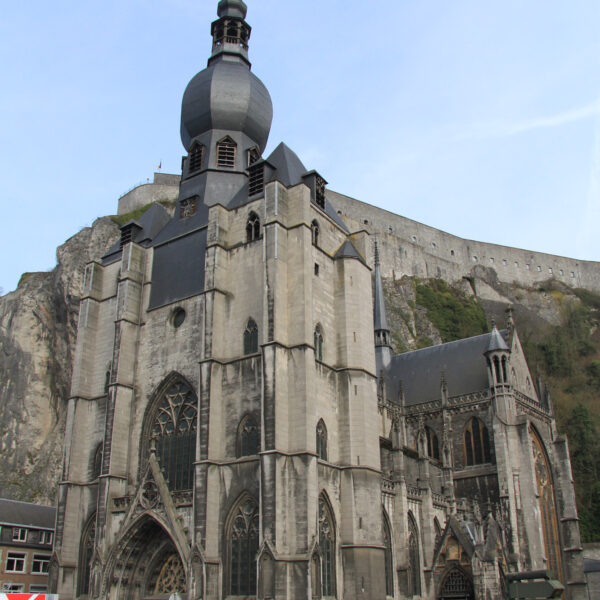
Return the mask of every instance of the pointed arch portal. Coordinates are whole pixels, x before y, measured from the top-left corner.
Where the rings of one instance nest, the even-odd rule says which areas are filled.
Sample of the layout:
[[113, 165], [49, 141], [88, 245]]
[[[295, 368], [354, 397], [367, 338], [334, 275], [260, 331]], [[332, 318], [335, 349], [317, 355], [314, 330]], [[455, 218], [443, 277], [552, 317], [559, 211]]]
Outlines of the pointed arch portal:
[[474, 596], [472, 583], [469, 577], [461, 569], [455, 568], [447, 573], [442, 584], [439, 597], [439, 600], [473, 600]]
[[183, 562], [172, 539], [158, 522], [149, 517], [138, 524], [122, 543], [115, 559], [109, 584], [112, 589], [109, 596], [120, 600], [167, 599], [175, 592], [183, 596], [187, 593], [187, 576]]

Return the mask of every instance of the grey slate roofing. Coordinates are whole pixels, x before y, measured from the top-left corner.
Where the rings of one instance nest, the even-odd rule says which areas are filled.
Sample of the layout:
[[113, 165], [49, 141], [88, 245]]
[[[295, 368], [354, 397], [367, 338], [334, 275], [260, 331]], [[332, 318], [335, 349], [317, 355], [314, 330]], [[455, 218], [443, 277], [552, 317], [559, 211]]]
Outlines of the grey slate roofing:
[[0, 525], [5, 525], [24, 526], [42, 529], [54, 529], [56, 510], [54, 507], [50, 507], [6, 499], [0, 499]]
[[588, 558], [584, 558], [584, 571], [585, 573], [594, 572], [600, 572], [600, 560], [596, 559]]
[[334, 256], [335, 259], [344, 258], [355, 258], [366, 264], [364, 259], [358, 251], [350, 240], [346, 240], [339, 248]]
[[505, 351], [509, 349], [505, 341], [500, 334], [494, 323], [492, 331], [490, 335], [490, 341], [486, 352], [491, 352], [501, 350]]
[[[397, 403], [399, 387], [401, 382], [407, 406], [436, 400], [441, 397], [441, 384], [442, 372], [445, 375], [449, 397], [467, 394], [483, 390], [489, 387], [487, 364], [485, 353], [489, 346], [492, 334], [488, 333], [481, 335], [394, 356], [384, 375], [387, 397]], [[506, 338], [506, 330], [499, 333]]]

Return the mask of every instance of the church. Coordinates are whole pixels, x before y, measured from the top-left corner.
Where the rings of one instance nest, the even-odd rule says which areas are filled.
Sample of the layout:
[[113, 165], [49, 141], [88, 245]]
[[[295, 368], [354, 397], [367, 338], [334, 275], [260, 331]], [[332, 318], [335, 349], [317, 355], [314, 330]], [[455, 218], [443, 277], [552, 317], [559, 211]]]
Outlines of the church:
[[273, 112], [269, 91], [250, 69], [247, 8], [243, 0], [221, 0], [211, 29], [212, 50], [207, 67], [192, 78], [182, 99], [181, 137], [185, 150], [177, 204], [172, 212], [159, 203], [121, 227], [121, 240], [86, 267], [73, 369], [58, 506], [55, 550], [51, 564], [51, 589], [64, 600], [76, 598], [123, 600], [166, 599], [175, 594], [185, 600], [240, 598], [306, 600], [323, 598], [360, 599], [494, 600], [506, 597], [508, 573], [546, 569], [565, 586], [565, 599], [587, 599], [577, 514], [567, 443], [557, 432], [551, 398], [531, 377], [510, 309], [499, 329], [493, 322], [489, 333], [412, 352], [394, 355], [383, 293], [380, 251], [368, 230], [349, 226], [321, 174], [305, 167], [298, 156], [283, 143], [264, 158]]

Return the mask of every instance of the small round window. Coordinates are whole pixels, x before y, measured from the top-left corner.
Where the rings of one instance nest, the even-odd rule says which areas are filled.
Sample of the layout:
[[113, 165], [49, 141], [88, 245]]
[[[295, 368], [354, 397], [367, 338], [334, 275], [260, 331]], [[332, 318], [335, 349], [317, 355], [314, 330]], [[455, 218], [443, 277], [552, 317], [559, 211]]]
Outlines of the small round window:
[[180, 308], [174, 309], [171, 319], [172, 324], [175, 328], [179, 328], [183, 323], [185, 319], [186, 315], [185, 309]]

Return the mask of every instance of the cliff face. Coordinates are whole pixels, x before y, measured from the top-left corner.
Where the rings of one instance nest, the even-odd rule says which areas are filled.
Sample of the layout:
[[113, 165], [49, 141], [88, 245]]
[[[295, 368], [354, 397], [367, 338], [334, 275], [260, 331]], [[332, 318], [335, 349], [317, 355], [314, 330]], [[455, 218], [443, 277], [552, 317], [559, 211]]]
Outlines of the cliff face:
[[0, 497], [5, 497], [42, 503], [53, 503], [60, 471], [66, 407], [69, 396], [72, 353], [75, 342], [77, 319], [85, 265], [92, 259], [97, 259], [118, 236], [118, 228], [109, 217], [96, 220], [91, 228], [85, 228], [57, 249], [57, 266], [50, 272], [24, 274], [16, 290], [0, 298], [0, 425], [2, 432], [0, 439]]

